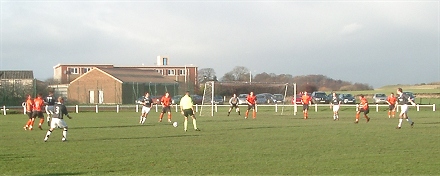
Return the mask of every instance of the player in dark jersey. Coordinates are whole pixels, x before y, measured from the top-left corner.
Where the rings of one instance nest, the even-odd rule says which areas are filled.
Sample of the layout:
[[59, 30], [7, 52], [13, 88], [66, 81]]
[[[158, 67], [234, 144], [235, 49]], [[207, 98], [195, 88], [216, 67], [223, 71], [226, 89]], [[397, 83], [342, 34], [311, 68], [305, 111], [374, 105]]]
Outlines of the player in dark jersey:
[[143, 99], [141, 103], [143, 105], [139, 123], [142, 124], [144, 124], [149, 113], [151, 108], [152, 108], [153, 104], [153, 101], [151, 97], [150, 96], [149, 92], [145, 92], [144, 98]]
[[240, 115], [240, 111], [238, 106], [239, 100], [237, 96], [235, 95], [237, 94], [233, 94], [233, 95], [229, 101], [230, 107], [228, 111], [228, 116], [230, 115], [230, 111], [231, 112], [234, 107], [237, 113], [238, 111], [238, 115]]
[[333, 110], [333, 116], [334, 120], [339, 120], [339, 116], [337, 115], [339, 115], [338, 111], [339, 113], [340, 103], [341, 105], [341, 100], [337, 97], [335, 92], [333, 92], [332, 95], [332, 99], [330, 103], [330, 108], [334, 109]]
[[58, 102], [54, 107], [53, 115], [52, 116], [50, 128], [47, 132], [44, 139], [44, 142], [46, 142], [54, 129], [57, 128], [63, 128], [62, 137], [63, 135], [62, 140], [63, 142], [67, 140], [67, 135], [68, 127], [66, 123], [63, 118], [65, 114], [70, 120], [72, 118], [68, 113], [66, 106], [62, 103], [64, 103], [64, 99], [62, 97], [58, 97]]
[[48, 96], [46, 97], [45, 97], [44, 101], [46, 106], [45, 107], [46, 112], [47, 116], [46, 118], [48, 126], [50, 126], [50, 121], [51, 117], [53, 114], [54, 107], [55, 103], [55, 98], [52, 91], [50, 91]]
[[398, 99], [397, 97], [399, 106], [400, 104], [401, 110], [399, 117], [399, 122], [397, 127], [395, 128], [397, 129], [401, 129], [401, 126], [404, 118], [405, 119], [410, 123], [411, 127], [415, 126], [414, 125], [414, 121], [413, 123], [408, 116], [408, 103], [411, 103], [412, 105], [416, 105], [415, 104], [410, 98], [406, 93], [405, 95], [402, 91], [402, 88], [398, 88], [397, 91]]

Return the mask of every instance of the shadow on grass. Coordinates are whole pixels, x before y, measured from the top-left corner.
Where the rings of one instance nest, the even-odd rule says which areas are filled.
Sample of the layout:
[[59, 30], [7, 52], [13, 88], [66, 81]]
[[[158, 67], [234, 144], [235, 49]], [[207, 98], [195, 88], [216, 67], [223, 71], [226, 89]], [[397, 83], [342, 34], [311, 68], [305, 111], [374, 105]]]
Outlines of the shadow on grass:
[[419, 124], [440, 124], [440, 122], [426, 122], [424, 123], [416, 123]]
[[127, 128], [138, 127], [151, 126], [155, 126], [150, 124], [145, 124], [143, 125], [119, 125], [103, 126], [99, 126], [83, 127], [69, 127], [69, 129], [95, 129], [112, 128]]
[[41, 174], [36, 174], [31, 176], [48, 176], [63, 175], [83, 175], [87, 173], [76, 172], [74, 173], [55, 173]]
[[189, 137], [189, 136], [193, 137], [194, 136], [201, 136], [197, 134], [193, 134], [189, 135], [186, 133], [184, 134], [177, 135], [161, 136], [154, 136], [136, 137], [112, 137], [98, 138], [88, 139], [84, 139], [74, 140], [77, 141], [96, 141], [121, 140], [125, 140], [142, 139], [158, 139], [165, 138], [163, 139], [172, 138]]

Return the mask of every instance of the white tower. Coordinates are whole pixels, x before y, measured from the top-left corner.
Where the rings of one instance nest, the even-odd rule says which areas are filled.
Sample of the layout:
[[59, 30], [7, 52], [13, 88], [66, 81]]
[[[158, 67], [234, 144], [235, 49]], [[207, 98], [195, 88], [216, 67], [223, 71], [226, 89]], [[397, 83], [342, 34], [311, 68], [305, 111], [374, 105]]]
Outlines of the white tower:
[[157, 60], [156, 64], [159, 66], [164, 66], [169, 65], [169, 58], [168, 56], [160, 55], [158, 57], [157, 55]]

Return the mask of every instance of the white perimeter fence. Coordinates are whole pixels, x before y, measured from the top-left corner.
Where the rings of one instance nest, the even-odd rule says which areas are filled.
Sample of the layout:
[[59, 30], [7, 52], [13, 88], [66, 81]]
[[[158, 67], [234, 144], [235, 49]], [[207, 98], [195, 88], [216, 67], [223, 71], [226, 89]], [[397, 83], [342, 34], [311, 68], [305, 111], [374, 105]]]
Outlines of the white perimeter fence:
[[[74, 106], [66, 106], [70, 111], [75, 110], [72, 112], [79, 113], [82, 111], [94, 111], [99, 114], [100, 109], [105, 112], [114, 111], [118, 113], [123, 109], [131, 109], [136, 112], [140, 112], [142, 105], [76, 105]], [[302, 111], [302, 104], [295, 105], [289, 104], [290, 105], [274, 104], [272, 105], [257, 105], [256, 109], [258, 112], [258, 107], [272, 107], [274, 110], [274, 112], [278, 112], [282, 110], [282, 108], [286, 109], [290, 108], [291, 111], [293, 107], [294, 116], [298, 111], [298, 109]], [[25, 107], [19, 106], [12, 106], [8, 107], [4, 106], [0, 109], [2, 113], [3, 111], [3, 115], [7, 115], [7, 111], [14, 110], [22, 111], [25, 115]], [[215, 112], [218, 112], [218, 107], [229, 107], [229, 105], [220, 105], [214, 104], [216, 105], [203, 105], [204, 111], [209, 112], [212, 110]], [[329, 108], [329, 104], [313, 104], [309, 106], [309, 111], [311, 111], [313, 107], [316, 113], [321, 108]], [[370, 112], [374, 107], [377, 113], [380, 108], [388, 109], [388, 105], [384, 104], [378, 105], [380, 104], [374, 104], [370, 106]], [[425, 107], [432, 108], [432, 111], [436, 111], [436, 104], [428, 105], [420, 105], [418, 103], [415, 107], [418, 112], [421, 107]], [[340, 107], [352, 107], [354, 111], [358, 111], [358, 105], [356, 104], [351, 105], [347, 104], [341, 104]], [[161, 106], [157, 104], [153, 106], [152, 110], [159, 112], [162, 110]], [[202, 105], [195, 105], [195, 111], [198, 112], [202, 109]], [[173, 109], [178, 112], [180, 108], [178, 105], [173, 105]], [[241, 105], [238, 107], [247, 108], [247, 105]], [[399, 104], [395, 111], [399, 112]]]

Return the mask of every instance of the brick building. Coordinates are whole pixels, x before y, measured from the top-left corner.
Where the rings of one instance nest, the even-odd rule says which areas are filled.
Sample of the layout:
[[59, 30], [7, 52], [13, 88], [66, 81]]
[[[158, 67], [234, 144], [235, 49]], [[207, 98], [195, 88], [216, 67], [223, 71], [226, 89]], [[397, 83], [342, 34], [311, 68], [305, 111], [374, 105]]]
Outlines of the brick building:
[[121, 67], [105, 68], [95, 67], [80, 76], [71, 82], [67, 89], [68, 98], [70, 103], [89, 104], [130, 104], [134, 103], [136, 99], [143, 95], [145, 91], [149, 91], [153, 95], [163, 95], [167, 90], [172, 95], [177, 94], [179, 85], [173, 78], [162, 75], [155, 70], [143, 68], [133, 68]]

